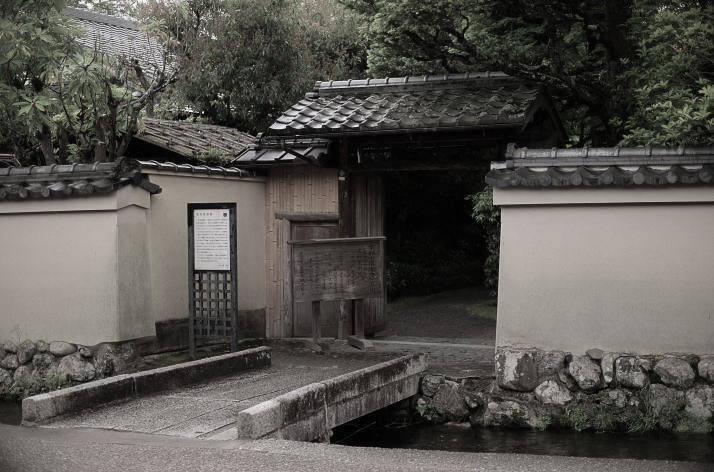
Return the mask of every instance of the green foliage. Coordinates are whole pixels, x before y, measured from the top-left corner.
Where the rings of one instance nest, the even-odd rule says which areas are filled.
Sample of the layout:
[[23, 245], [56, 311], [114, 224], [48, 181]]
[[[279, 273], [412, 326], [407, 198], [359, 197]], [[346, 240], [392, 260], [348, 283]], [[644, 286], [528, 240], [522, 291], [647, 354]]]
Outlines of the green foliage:
[[483, 230], [486, 243], [487, 254], [484, 264], [484, 284], [489, 290], [491, 296], [497, 296], [498, 286], [499, 255], [500, 247], [500, 210], [493, 205], [493, 191], [491, 187], [485, 187], [481, 192], [466, 197], [472, 205], [472, 217]]
[[9, 0], [2, 3], [0, 22], [0, 147], [13, 152], [25, 163], [44, 163], [113, 160], [122, 155], [136, 130], [139, 114], [171, 80], [166, 65], [158, 65], [151, 78], [131, 58], [97, 49], [84, 49], [74, 39], [85, 33], [60, 12], [67, 3], [61, 0]]
[[659, 430], [693, 433], [708, 433], [712, 431], [712, 423], [708, 420], [693, 416], [685, 411], [685, 401], [681, 399], [656, 409], [652, 405], [649, 389], [639, 391], [626, 406], [618, 408], [607, 402], [602, 402], [597, 397], [585, 400], [568, 406], [565, 410], [565, 425], [569, 426], [578, 431], [591, 430], [600, 432], [609, 431], [621, 431], [631, 433], [640, 433]]
[[35, 369], [27, 382], [15, 382], [8, 387], [0, 387], [0, 398], [4, 398], [12, 400], [17, 400], [41, 393], [57, 390], [70, 386], [71, 382], [65, 376], [57, 374], [46, 375], [46, 373]]
[[68, 5], [80, 8], [93, 10], [92, 11], [108, 15], [123, 18], [132, 18], [136, 15], [137, 8], [141, 0], [70, 0]]
[[674, 146], [680, 144], [714, 145], [714, 63], [712, 59], [712, 45], [714, 41], [714, 6], [700, 8], [690, 8], [676, 7], [662, 8], [646, 16], [639, 14], [633, 15], [630, 25], [639, 41], [637, 52], [637, 66], [627, 75], [634, 87], [634, 111], [626, 121], [626, 131], [622, 143], [626, 145], [642, 144]]
[[583, 2], [515, 0], [484, 1], [428, 0], [342, 0], [347, 6], [362, 14], [369, 27], [370, 42], [368, 54], [369, 73], [379, 76], [493, 70], [502, 70], [510, 74], [546, 84], [559, 107], [571, 145], [659, 144], [712, 144], [712, 68], [711, 53], [714, 7], [711, 2], [654, 0], [588, 0]]
[[[180, 61], [180, 76], [163, 106], [164, 117], [171, 118], [181, 117], [187, 109], [197, 112], [209, 122], [234, 127], [255, 133], [264, 131], [282, 111], [301, 98], [313, 85], [315, 80], [361, 74], [364, 68], [364, 43], [356, 16], [328, 0], [313, 0], [299, 4], [285, 0], [186, 0], [170, 3], [155, 0], [142, 7], [142, 15], [157, 22], [172, 39], [166, 45], [171, 49], [179, 48], [176, 54]], [[183, 48], [188, 41], [191, 47]]]
[[214, 166], [230, 166], [234, 156], [225, 155], [227, 154], [218, 148], [210, 147], [199, 155], [197, 161], [203, 165]]
[[580, 403], [566, 408], [565, 415], [570, 426], [577, 431], [593, 430], [601, 432], [606, 431], [617, 431], [617, 414], [612, 407], [595, 403]]
[[441, 415], [440, 415], [431, 401], [425, 401], [424, 403], [417, 405], [417, 412], [422, 418], [428, 422], [437, 422], [441, 419]]

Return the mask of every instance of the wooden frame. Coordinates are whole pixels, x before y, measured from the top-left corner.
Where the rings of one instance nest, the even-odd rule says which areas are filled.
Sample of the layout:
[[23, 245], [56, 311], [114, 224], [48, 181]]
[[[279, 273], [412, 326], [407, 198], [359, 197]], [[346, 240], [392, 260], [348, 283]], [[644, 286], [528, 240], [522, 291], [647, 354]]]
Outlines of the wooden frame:
[[[357, 305], [367, 298], [384, 296], [384, 236], [376, 237], [317, 239], [286, 242], [291, 248], [290, 274], [291, 296], [292, 302], [312, 302], [312, 332], [313, 342], [318, 343], [321, 337], [320, 301], [340, 300], [340, 315], [338, 323], [338, 333], [344, 336], [345, 307], [344, 300], [352, 300]], [[354, 337], [348, 337], [348, 341], [356, 347], [365, 348], [371, 345], [365, 340], [363, 311], [355, 308]]]
[[[189, 339], [189, 349], [191, 358], [195, 358], [196, 342], [199, 338], [206, 341], [229, 341], [232, 351], [237, 351], [238, 323], [237, 313], [238, 301], [236, 249], [237, 242], [236, 219], [236, 203], [188, 203], [187, 208], [188, 244]], [[212, 269], [195, 269], [194, 215], [196, 210], [224, 210], [228, 212], [229, 224], [229, 270]]]

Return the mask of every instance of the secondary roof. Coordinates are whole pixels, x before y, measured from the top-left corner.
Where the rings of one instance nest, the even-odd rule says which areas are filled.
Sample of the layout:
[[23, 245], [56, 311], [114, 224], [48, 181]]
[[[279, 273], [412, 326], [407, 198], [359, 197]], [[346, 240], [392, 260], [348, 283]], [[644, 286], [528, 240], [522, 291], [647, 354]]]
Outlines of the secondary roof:
[[255, 137], [251, 135], [229, 127], [182, 121], [165, 120], [152, 118], [143, 118], [143, 126], [133, 138], [146, 142], [187, 158], [200, 158], [208, 153], [216, 152], [228, 159], [234, 158], [255, 141]]
[[614, 147], [612, 148], [552, 149], [509, 149], [504, 162], [492, 162], [491, 169], [486, 177], [486, 182], [495, 188], [584, 187], [623, 186], [714, 185], [714, 148], [688, 148], [682, 147], [675, 149], [643, 147], [624, 148]]
[[161, 188], [150, 181], [144, 170], [177, 173], [184, 173], [192, 175], [208, 175], [228, 177], [251, 177], [250, 172], [232, 167], [195, 166], [187, 164], [176, 164], [168, 162], [144, 161], [124, 158], [113, 162], [100, 162], [88, 164], [75, 164], [0, 168], [0, 201], [56, 198], [85, 197], [97, 194], [110, 193], [125, 185], [137, 185], [152, 194], [161, 193]]
[[86, 35], [82, 35], [76, 38], [77, 42], [83, 46], [90, 49], [96, 48], [100, 51], [117, 56], [122, 56], [128, 59], [137, 61], [143, 73], [150, 77], [154, 77], [155, 73], [164, 67], [164, 58], [163, 49], [156, 39], [143, 32], [135, 22], [87, 10], [69, 7], [63, 9], [62, 13], [72, 18], [74, 23], [86, 31]]

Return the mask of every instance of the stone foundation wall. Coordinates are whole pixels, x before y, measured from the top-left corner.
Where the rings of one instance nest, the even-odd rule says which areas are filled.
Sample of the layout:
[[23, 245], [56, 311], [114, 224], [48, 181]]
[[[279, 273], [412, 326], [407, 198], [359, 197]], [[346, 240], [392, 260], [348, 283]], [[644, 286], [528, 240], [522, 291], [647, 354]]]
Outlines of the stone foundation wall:
[[134, 343], [113, 344], [105, 343], [90, 347], [59, 341], [51, 342], [25, 340], [21, 342], [5, 341], [0, 346], [0, 397], [18, 398], [63, 387], [106, 377], [123, 371], [127, 364], [138, 357], [139, 351]]
[[488, 388], [478, 388], [479, 380], [465, 379], [457, 383], [442, 376], [427, 375], [422, 379], [417, 407], [424, 417], [433, 421], [469, 421], [474, 425], [541, 429], [552, 428], [605, 431], [642, 431], [659, 430], [710, 433], [714, 426], [714, 356], [700, 356], [684, 354], [644, 355], [605, 352], [592, 348], [584, 356], [560, 351], [543, 351], [535, 349], [498, 349], [496, 355], [496, 378]]

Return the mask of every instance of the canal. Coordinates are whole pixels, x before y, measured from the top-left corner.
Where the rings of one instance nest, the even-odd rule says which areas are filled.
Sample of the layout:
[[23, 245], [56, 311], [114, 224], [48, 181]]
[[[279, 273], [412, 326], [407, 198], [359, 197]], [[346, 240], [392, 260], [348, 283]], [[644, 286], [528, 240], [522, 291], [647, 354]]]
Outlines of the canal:
[[335, 429], [332, 443], [351, 446], [489, 453], [509, 453], [590, 457], [688, 461], [714, 463], [714, 434], [692, 434], [656, 433], [639, 434], [560, 431], [538, 431], [507, 429], [473, 428], [467, 423], [394, 425], [383, 422], [377, 414]]

